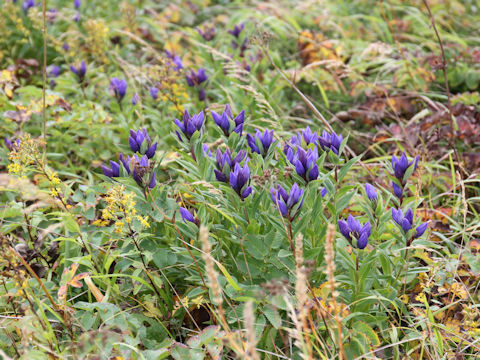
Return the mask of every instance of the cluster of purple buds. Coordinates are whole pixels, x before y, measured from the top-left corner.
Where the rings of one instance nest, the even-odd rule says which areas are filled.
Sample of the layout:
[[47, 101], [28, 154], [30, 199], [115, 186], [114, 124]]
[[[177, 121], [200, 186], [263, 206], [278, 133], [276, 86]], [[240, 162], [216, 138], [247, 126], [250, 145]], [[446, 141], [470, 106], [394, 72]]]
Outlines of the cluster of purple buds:
[[203, 111], [198, 114], [195, 114], [191, 117], [186, 109], [184, 113], [183, 122], [175, 118], [175, 123], [181, 132], [177, 130], [175, 131], [180, 141], [183, 141], [181, 133], [189, 140], [190, 140], [194, 133], [201, 131], [204, 123], [204, 115]]
[[[248, 159], [246, 151], [244, 150], [239, 151], [235, 157], [232, 157], [231, 151], [227, 148], [223, 154], [219, 148], [217, 148], [216, 159], [216, 163], [217, 169], [213, 169], [217, 180], [223, 182], [230, 184], [230, 185], [240, 197], [243, 200], [251, 194], [252, 189], [249, 185], [250, 177], [250, 170], [248, 166]], [[244, 165], [241, 165], [242, 161]]]
[[214, 26], [213, 25], [209, 27], [208, 25], [205, 25], [203, 29], [197, 28], [197, 32], [207, 41], [209, 41], [213, 40], [216, 34], [216, 31]]
[[156, 86], [153, 86], [149, 88], [149, 92], [151, 97], [152, 97], [153, 100], [157, 100], [158, 96], [159, 90]]
[[36, 5], [34, 0], [25, 0], [22, 5], [22, 8], [25, 14], [28, 13], [28, 10]]
[[233, 171], [231, 171], [229, 177], [229, 181], [230, 185], [240, 197], [242, 201], [249, 196], [252, 192], [252, 188], [249, 184], [250, 180], [250, 172], [247, 161], [243, 166], [237, 163], [235, 165]]
[[225, 136], [229, 136], [232, 132], [232, 131], [238, 133], [241, 137], [245, 118], [245, 111], [243, 110], [234, 118], [233, 114], [229, 105], [227, 104], [223, 113], [220, 115], [214, 111], [210, 112], [214, 121], [222, 130]]
[[375, 187], [368, 183], [366, 183], [365, 186], [365, 191], [368, 199], [374, 203], [377, 201], [378, 197]]
[[126, 158], [121, 154], [119, 154], [119, 162], [110, 161], [110, 168], [104, 165], [100, 165], [105, 176], [112, 178], [117, 177], [123, 176], [120, 163], [122, 164], [125, 170], [127, 175], [131, 174], [133, 178], [139, 185], [143, 187], [147, 184], [150, 189], [153, 189], [156, 185], [156, 175], [154, 171], [151, 171], [151, 167], [148, 160], [146, 156], [139, 158], [137, 154], [132, 157], [127, 156]]
[[245, 163], [248, 162], [247, 152], [244, 150], [239, 151], [235, 157], [232, 157], [231, 151], [227, 148], [224, 153], [217, 147], [216, 158], [216, 163], [217, 169], [213, 170], [218, 181], [229, 183], [229, 177], [231, 169], [234, 168], [238, 164], [245, 160]]
[[349, 215], [347, 221], [343, 220], [339, 220], [338, 223], [340, 231], [345, 238], [352, 244], [353, 239], [357, 239], [357, 248], [363, 249], [367, 246], [369, 238], [371, 234], [371, 224], [367, 221], [362, 227], [362, 224], [350, 214]]
[[318, 139], [318, 135], [316, 132], [312, 132], [308, 125], [307, 128], [302, 130], [302, 132], [297, 132], [290, 140], [285, 146], [284, 149], [286, 155], [290, 148], [294, 152], [297, 147], [303, 146], [307, 147], [311, 144], [315, 145]]
[[343, 140], [343, 136], [341, 135], [337, 135], [333, 130], [331, 134], [325, 130], [322, 132], [322, 136], [318, 136], [318, 143], [323, 150], [326, 151], [330, 150], [337, 155], [339, 155], [340, 147]]
[[[413, 212], [410, 208], [404, 213], [399, 209], [392, 208], [392, 217], [395, 222], [401, 227], [402, 231], [406, 234], [413, 226], [414, 221], [413, 220]], [[426, 230], [428, 226], [428, 222], [420, 224], [416, 229], [415, 233], [412, 238], [412, 240], [419, 237], [423, 235]]]
[[84, 80], [86, 73], [87, 69], [85, 61], [82, 61], [78, 67], [76, 67], [72, 65], [71, 64], [70, 69], [77, 77], [79, 82], [82, 83]]
[[228, 33], [232, 35], [232, 36], [236, 39], [232, 40], [232, 48], [235, 49], [240, 48], [240, 52], [239, 56], [244, 58], [244, 52], [247, 50], [248, 46], [248, 38], [244, 38], [243, 42], [242, 40], [241, 42], [240, 35], [243, 30], [245, 26], [242, 22], [241, 24], [237, 25], [236, 24], [232, 30], [228, 30]]
[[81, 5], [81, 0], [74, 0], [74, 3], [75, 9], [79, 9], [79, 8]]
[[174, 53], [167, 50], [165, 50], [165, 53], [167, 57], [171, 62], [168, 64], [173, 67], [173, 69], [177, 72], [184, 68], [180, 56], [174, 54]]
[[257, 129], [255, 135], [247, 134], [247, 142], [252, 152], [260, 154], [264, 157], [266, 156], [271, 145], [273, 141], [273, 130], [265, 130], [263, 134]]
[[273, 201], [280, 211], [283, 217], [293, 221], [302, 207], [304, 199], [304, 190], [300, 188], [295, 182], [291, 188], [289, 194], [281, 185], [277, 185], [277, 188], [271, 188], [270, 191], [271, 197]]
[[138, 152], [143, 155], [146, 155], [147, 158], [150, 159], [154, 156], [157, 148], [158, 143], [156, 142], [152, 144], [151, 140], [146, 129], [144, 128], [135, 132], [134, 130], [130, 130], [130, 135], [128, 140], [130, 148], [134, 153]]
[[305, 150], [300, 146], [297, 147], [295, 152], [290, 146], [287, 150], [286, 156], [290, 163], [295, 166], [296, 171], [299, 176], [303, 178], [307, 182], [312, 181], [317, 179], [319, 175], [319, 169], [316, 163], [318, 156], [317, 148], [316, 147]]
[[186, 224], [187, 221], [196, 224], [198, 227], [200, 224], [200, 220], [194, 216], [191, 211], [185, 208], [180, 206], [180, 213], [183, 220]]
[[[60, 67], [56, 65], [49, 65], [51, 66], [47, 67], [47, 76], [51, 78], [55, 78], [58, 77], [61, 71]], [[54, 79], [51, 79], [50, 82], [50, 87], [53, 88], [56, 86], [56, 83]]]
[[196, 73], [194, 70], [192, 70], [186, 74], [186, 79], [188, 86], [192, 87], [199, 88], [198, 98], [200, 101], [204, 101], [206, 97], [205, 89], [201, 86], [201, 84], [207, 81], [208, 77], [204, 68], [199, 68]]
[[412, 174], [416, 169], [418, 164], [419, 156], [416, 156], [413, 160], [409, 162], [407, 156], [405, 152], [398, 158], [393, 154], [391, 162], [394, 173], [395, 178], [397, 179], [399, 184], [393, 181], [392, 182], [393, 191], [395, 196], [402, 200], [403, 196], [403, 192], [407, 179], [404, 177], [410, 167], [413, 165]]
[[110, 90], [112, 90], [116, 98], [118, 103], [120, 104], [124, 97], [126, 93], [127, 88], [127, 84], [126, 80], [115, 77], [111, 79], [110, 86]]
[[20, 143], [20, 139], [18, 139], [14, 141], [11, 140], [6, 137], [5, 136], [4, 141], [5, 145], [9, 151], [13, 151], [17, 149], [19, 147]]

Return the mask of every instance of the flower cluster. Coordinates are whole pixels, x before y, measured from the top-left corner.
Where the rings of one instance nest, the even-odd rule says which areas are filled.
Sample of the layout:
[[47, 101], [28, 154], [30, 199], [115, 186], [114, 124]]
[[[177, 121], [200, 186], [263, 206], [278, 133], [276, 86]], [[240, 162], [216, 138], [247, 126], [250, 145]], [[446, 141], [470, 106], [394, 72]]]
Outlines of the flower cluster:
[[[392, 217], [395, 222], [400, 226], [404, 234], [407, 234], [409, 230], [413, 228], [414, 221], [413, 216], [413, 210], [409, 209], [403, 214], [402, 210], [398, 209], [392, 208]], [[417, 226], [413, 235], [412, 240], [417, 238], [423, 235], [426, 230], [428, 226], [428, 222], [424, 222]]]
[[273, 130], [265, 130], [263, 134], [257, 129], [255, 135], [247, 134], [247, 142], [252, 152], [257, 153], [265, 157], [268, 153], [269, 149], [272, 144], [273, 140]]
[[360, 249], [364, 249], [367, 246], [369, 238], [371, 234], [371, 225], [368, 221], [362, 226], [359, 220], [355, 219], [350, 213], [347, 220], [339, 220], [338, 224], [340, 231], [345, 238], [353, 245], [353, 239], [357, 240], [356, 246]]
[[190, 72], [185, 75], [188, 86], [196, 88], [198, 91], [198, 97], [199, 101], [204, 101], [206, 97], [205, 88], [201, 85], [209, 79], [204, 68], [199, 68], [196, 73], [193, 69]]
[[[157, 141], [153, 145], [146, 129], [135, 131], [130, 129], [129, 144], [131, 150], [136, 153], [132, 157], [128, 156], [125, 157], [121, 152], [119, 155], [119, 161], [117, 162], [110, 160], [110, 167], [101, 164], [101, 168], [104, 175], [111, 178], [119, 177], [123, 177], [131, 175], [138, 185], [145, 188], [153, 189], [156, 185], [156, 175], [154, 169], [154, 163], [150, 163], [149, 159], [153, 158], [157, 148]], [[142, 157], [137, 156], [137, 152], [143, 155]]]
[[214, 121], [222, 130], [225, 136], [229, 136], [232, 132], [232, 131], [237, 133], [241, 136], [242, 135], [243, 127], [245, 119], [245, 111], [243, 110], [234, 118], [233, 114], [229, 105], [227, 104], [223, 113], [220, 115], [214, 111], [210, 112]]
[[403, 194], [408, 177], [416, 170], [418, 164], [419, 156], [416, 156], [413, 160], [409, 162], [407, 156], [404, 152], [398, 159], [394, 154], [392, 157], [391, 163], [394, 174], [396, 181], [392, 181], [392, 185], [394, 194], [398, 199], [403, 199]]
[[80, 65], [76, 66], [72, 65], [70, 66], [70, 70], [76, 75], [79, 83], [83, 83], [87, 71], [87, 67], [85, 61], [81, 61]]
[[25, 134], [22, 138], [15, 141], [5, 138], [5, 144], [10, 151], [9, 154], [9, 158], [10, 162], [8, 166], [8, 173], [15, 175], [25, 175], [26, 172], [29, 166], [42, 160], [41, 159], [39, 148], [40, 144], [40, 140], [33, 139], [29, 134]]
[[278, 208], [283, 217], [287, 218], [288, 220], [293, 221], [302, 207], [304, 198], [304, 190], [299, 187], [295, 182], [288, 193], [280, 184], [275, 188], [271, 188], [270, 191], [271, 197], [273, 201]]
[[113, 91], [118, 103], [120, 104], [124, 97], [126, 93], [127, 88], [127, 84], [126, 80], [115, 77], [111, 79], [110, 86], [110, 90]]
[[[235, 157], [232, 157], [231, 149], [226, 149], [224, 153], [217, 147], [216, 162], [217, 169], [214, 170], [215, 174], [217, 180], [222, 182], [229, 183], [230, 185], [241, 198], [242, 200], [251, 195], [252, 189], [249, 185], [250, 179], [250, 170], [248, 166], [248, 159], [246, 151], [244, 150], [239, 151]], [[242, 161], [244, 165], [241, 165]]]
[[180, 131], [177, 130], [175, 131], [179, 140], [183, 143], [182, 134], [188, 140], [192, 139], [193, 134], [197, 132], [201, 132], [203, 127], [204, 121], [204, 115], [203, 111], [198, 114], [190, 115], [187, 110], [185, 110], [183, 120], [183, 122], [175, 118], [174, 121]]
[[116, 185], [107, 192], [105, 199], [107, 206], [102, 211], [102, 220], [97, 220], [93, 223], [96, 225], [104, 226], [111, 222], [115, 223], [115, 233], [122, 233], [127, 231], [131, 231], [131, 227], [134, 221], [134, 220], [138, 221], [143, 228], [149, 228], [148, 216], [138, 216], [135, 207], [136, 204], [134, 200], [135, 196], [133, 192], [126, 192], [125, 186], [121, 185]]
[[202, 28], [204, 29], [197, 28], [197, 32], [205, 39], [203, 40], [209, 41], [213, 40], [216, 34], [216, 31], [214, 26], [213, 25], [211, 26], [206, 25]]

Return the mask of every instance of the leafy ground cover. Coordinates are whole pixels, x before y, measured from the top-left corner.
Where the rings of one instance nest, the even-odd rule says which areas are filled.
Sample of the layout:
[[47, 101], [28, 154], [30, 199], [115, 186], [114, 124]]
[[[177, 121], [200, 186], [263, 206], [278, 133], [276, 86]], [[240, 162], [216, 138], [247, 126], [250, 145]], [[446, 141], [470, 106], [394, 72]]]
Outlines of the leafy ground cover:
[[480, 352], [480, 314], [478, 289], [480, 280], [479, 199], [478, 174], [480, 166], [480, 8], [475, 0], [244, 1], [122, 1], [107, 5], [100, 1], [24, 1], [3, 1], [0, 10], [0, 128], [4, 143], [0, 148], [1, 358], [35, 359], [475, 359]]

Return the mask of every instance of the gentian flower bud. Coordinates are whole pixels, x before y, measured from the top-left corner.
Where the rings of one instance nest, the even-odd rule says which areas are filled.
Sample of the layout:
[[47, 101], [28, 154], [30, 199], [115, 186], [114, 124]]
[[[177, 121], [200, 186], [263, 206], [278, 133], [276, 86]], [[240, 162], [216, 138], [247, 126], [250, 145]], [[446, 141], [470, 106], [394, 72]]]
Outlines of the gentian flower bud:
[[330, 133], [325, 130], [324, 130], [321, 137], [318, 138], [318, 142], [321, 148], [325, 151], [331, 150], [331, 151], [337, 155], [339, 155], [340, 147], [343, 140], [343, 136], [342, 135], [338, 135], [334, 132]]
[[242, 31], [243, 30], [245, 25], [242, 22], [241, 24], [235, 25], [233, 29], [234, 30], [228, 30], [228, 33], [235, 37], [235, 38], [239, 38], [239, 36]]
[[365, 184], [365, 189], [367, 197], [370, 201], [375, 202], [377, 201], [377, 197], [378, 198], [376, 189], [370, 184], [368, 183]]
[[79, 67], [76, 67], [72, 65], [70, 66], [70, 70], [77, 76], [78, 80], [80, 83], [83, 82], [85, 75], [87, 70], [85, 61], [82, 61]]
[[64, 51], [68, 51], [70, 48], [69, 44], [65, 42], [62, 46], [62, 48]]
[[207, 144], [203, 144], [202, 147], [202, 149], [204, 157], [212, 157], [212, 154]]
[[184, 115], [183, 122], [177, 119], [174, 121], [178, 128], [179, 128], [180, 132], [176, 129], [176, 133], [180, 141], [182, 141], [182, 137], [180, 133], [181, 132], [189, 141], [196, 131], [200, 132], [203, 126], [204, 120], [204, 115], [203, 111], [196, 115], [190, 116], [187, 110], [185, 110]]
[[205, 25], [203, 30], [199, 28], [197, 28], [197, 32], [207, 41], [211, 41], [215, 37], [216, 33], [215, 27], [213, 25], [210, 27], [207, 25]]
[[184, 222], [190, 221], [189, 222], [195, 223], [195, 219], [191, 212], [187, 209], [183, 207], [180, 207], [180, 213]]
[[361, 223], [350, 214], [349, 215], [347, 221], [339, 220], [338, 223], [340, 231], [345, 238], [352, 244], [352, 240], [355, 239], [357, 240], [357, 246], [359, 249], [363, 249], [367, 246], [369, 237], [371, 234], [371, 224], [367, 221], [362, 227]]
[[401, 199], [403, 195], [403, 189], [394, 182], [392, 180], [392, 185], [394, 194], [397, 198]]
[[134, 107], [138, 102], [139, 100], [139, 97], [137, 93], [134, 93], [134, 96], [133, 94], [131, 102]]
[[130, 135], [128, 140], [130, 147], [133, 152], [138, 152], [147, 156], [148, 159], [152, 158], [155, 154], [157, 147], [158, 143], [156, 141], [153, 145], [146, 129], [145, 128], [135, 132], [134, 130], [130, 130]]
[[327, 195], [327, 189], [324, 187], [323, 187], [320, 192], [321, 196], [324, 197]]
[[220, 115], [214, 111], [210, 112], [214, 121], [222, 130], [227, 137], [230, 135], [232, 130], [238, 134], [242, 135], [243, 128], [245, 117], [245, 112], [243, 109], [234, 119], [230, 106], [227, 104], [224, 111], [222, 115]]
[[281, 186], [277, 184], [277, 188], [271, 188], [270, 191], [271, 197], [276, 206], [278, 207], [283, 217], [285, 217], [292, 221], [296, 216], [300, 210], [303, 204], [304, 196], [303, 198], [304, 190], [299, 188], [299, 186], [295, 183], [291, 188], [289, 193]]
[[110, 88], [114, 93], [116, 97], [118, 103], [120, 103], [123, 99], [126, 93], [127, 88], [127, 84], [126, 80], [115, 77], [111, 79]]
[[81, 0], [74, 0], [74, 5], [76, 9], [80, 9], [79, 8], [81, 5]]
[[25, 0], [22, 5], [22, 8], [25, 14], [28, 13], [28, 10], [36, 5], [34, 0]]
[[403, 184], [405, 174], [408, 168], [412, 165], [414, 166], [413, 171], [413, 173], [416, 169], [418, 164], [419, 156], [416, 156], [412, 161], [408, 162], [408, 159], [406, 153], [404, 152], [399, 159], [393, 155], [392, 158], [391, 162], [395, 177]]
[[266, 156], [271, 145], [273, 141], [273, 130], [269, 131], [265, 130], [263, 134], [258, 130], [256, 130], [255, 137], [247, 133], [247, 142], [252, 151], [261, 155], [264, 157]]
[[56, 65], [50, 65], [47, 69], [47, 75], [50, 77], [58, 77], [61, 71], [60, 67]]
[[110, 163], [110, 168], [104, 165], [101, 165], [102, 170], [105, 176], [107, 176], [111, 178], [114, 177], [119, 177], [120, 175], [120, 164], [116, 162], [111, 160]]
[[130, 166], [131, 158], [128, 156], [125, 158], [123, 154], [121, 152], [119, 155], [119, 160], [122, 164], [128, 175], [132, 171], [130, 170]]
[[80, 12], [77, 11], [74, 16], [73, 20], [76, 22], [79, 22], [81, 17]]
[[233, 171], [230, 172], [229, 178], [229, 182], [231, 186], [240, 197], [243, 200], [251, 194], [252, 188], [248, 185], [250, 178], [250, 171], [247, 163], [244, 164], [243, 167], [236, 163]]
[[157, 87], [153, 86], [149, 88], [149, 91], [151, 96], [153, 100], [157, 100], [158, 96], [159, 90]]
[[428, 227], [428, 222], [424, 222], [426, 223], [423, 223], [416, 228], [416, 232], [414, 236], [414, 238], [418, 238], [418, 237], [422, 236]]

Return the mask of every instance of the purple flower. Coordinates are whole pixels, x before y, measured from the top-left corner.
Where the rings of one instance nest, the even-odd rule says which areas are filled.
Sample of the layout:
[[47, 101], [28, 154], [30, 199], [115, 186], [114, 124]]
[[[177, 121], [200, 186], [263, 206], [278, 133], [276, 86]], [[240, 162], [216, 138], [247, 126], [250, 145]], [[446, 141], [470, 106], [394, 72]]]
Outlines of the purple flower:
[[234, 169], [230, 173], [229, 177], [229, 181], [230, 185], [240, 197], [243, 200], [251, 194], [252, 188], [248, 185], [250, 178], [250, 170], [246, 161], [242, 167], [236, 162]]
[[394, 194], [397, 198], [401, 199], [403, 195], [403, 189], [394, 182], [392, 180], [392, 185]]
[[[410, 209], [407, 210], [405, 214], [399, 209], [392, 208], [392, 217], [395, 222], [399, 225], [404, 233], [407, 233], [412, 227], [414, 222], [413, 217], [413, 211]], [[415, 229], [416, 231], [413, 238], [421, 237], [426, 230], [428, 226], [428, 221], [420, 225]]]
[[82, 61], [80, 65], [77, 67], [76, 67], [72, 65], [70, 66], [70, 70], [77, 76], [78, 80], [80, 83], [83, 82], [87, 69], [85, 61]]
[[156, 185], [156, 174], [151, 169], [148, 158], [144, 155], [140, 159], [136, 153], [130, 160], [132, 170], [132, 175], [133, 179], [137, 182], [137, 184], [143, 187], [147, 184], [150, 189], [154, 188]]
[[409, 162], [406, 153], [404, 152], [399, 159], [393, 155], [392, 158], [391, 162], [395, 177], [403, 184], [404, 180], [404, 177], [406, 172], [411, 165], [413, 165], [413, 169], [412, 174], [416, 169], [418, 164], [419, 156], [416, 156], [413, 160]]
[[178, 72], [179, 71], [184, 68], [183, 67], [182, 61], [180, 57], [181, 56], [176, 55], [173, 53], [167, 50], [165, 50], [165, 53], [168, 59], [172, 61], [169, 64], [171, 67], [173, 63], [173, 66], [174, 70]]
[[371, 224], [367, 221], [362, 227], [362, 224], [350, 214], [349, 215], [347, 221], [343, 220], [339, 220], [338, 223], [340, 231], [345, 238], [352, 244], [352, 240], [355, 239], [357, 240], [357, 247], [360, 249], [364, 249], [368, 243], [369, 236], [371, 235]]
[[119, 160], [123, 167], [127, 173], [128, 174], [132, 173], [131, 172], [130, 168], [131, 158], [128, 156], [125, 158], [123, 154], [121, 152], [119, 155]]
[[[193, 116], [190, 116], [187, 110], [185, 110], [183, 120], [183, 122], [177, 119], [173, 120], [179, 129], [189, 141], [195, 132], [200, 132], [202, 129], [204, 121], [204, 115], [203, 111], [198, 114], [194, 114]], [[182, 141], [182, 138], [180, 132], [176, 130], [176, 133], [180, 141]]]
[[153, 100], [157, 100], [158, 96], [159, 90], [157, 87], [153, 86], [149, 88], [149, 90], [150, 94], [153, 99]]
[[62, 48], [64, 51], [68, 51], [70, 48], [69, 44], [65, 42], [62, 46]]
[[79, 8], [81, 5], [81, 0], [74, 0], [74, 5], [76, 9], [80, 9]]
[[111, 178], [114, 177], [119, 177], [120, 175], [120, 164], [116, 162], [111, 160], [110, 163], [110, 168], [105, 165], [101, 165], [102, 170], [105, 176], [107, 176]]
[[217, 169], [213, 169], [217, 180], [219, 181], [228, 183], [229, 181], [230, 170], [240, 163], [245, 160], [245, 163], [247, 163], [248, 159], [246, 151], [244, 150], [239, 151], [235, 157], [232, 157], [231, 151], [227, 148], [224, 153], [217, 147], [216, 158], [216, 165]]
[[317, 179], [319, 174], [319, 170], [316, 161], [318, 159], [318, 155], [316, 147], [313, 149], [309, 149], [306, 152], [302, 147], [298, 146], [295, 153], [293, 153], [293, 149], [289, 147], [287, 154], [287, 158], [295, 167], [297, 174], [303, 178], [307, 182]]
[[207, 144], [203, 144], [202, 147], [202, 149], [204, 157], [212, 157], [212, 154]]
[[195, 219], [192, 213], [187, 209], [183, 207], [180, 207], [180, 213], [184, 222], [188, 222], [187, 221], [195, 223]]
[[365, 190], [367, 197], [370, 201], [375, 202], [377, 201], [377, 192], [376, 190], [371, 184], [367, 183], [365, 185]]
[[271, 197], [276, 206], [278, 207], [283, 217], [287, 217], [289, 220], [293, 220], [295, 218], [303, 204], [304, 196], [303, 198], [304, 190], [300, 188], [295, 182], [291, 188], [289, 194], [281, 185], [277, 185], [277, 188], [271, 188], [270, 191]]
[[321, 196], [324, 197], [327, 195], [327, 189], [324, 187], [323, 187], [320, 192]]
[[36, 5], [34, 0], [25, 0], [22, 5], [22, 10], [23, 8], [24, 13], [28, 13], [28, 10]]
[[60, 67], [56, 65], [51, 65], [47, 67], [47, 75], [50, 77], [58, 77], [61, 71]]
[[318, 138], [318, 142], [321, 148], [325, 151], [331, 150], [333, 152], [337, 155], [339, 154], [341, 144], [343, 140], [343, 136], [342, 135], [338, 135], [334, 132], [330, 133], [325, 130], [322, 132], [322, 136]]
[[242, 31], [243, 30], [245, 25], [242, 22], [241, 24], [235, 25], [233, 29], [234, 30], [228, 30], [228, 33], [235, 37], [235, 38], [239, 38], [239, 36]]
[[55, 19], [57, 16], [58, 12], [56, 7], [49, 9], [46, 15], [49, 22], [53, 23]]
[[112, 77], [110, 84], [110, 88], [114, 93], [119, 104], [122, 101], [126, 93], [127, 88], [127, 84], [126, 80], [114, 77], [113, 79]]
[[130, 135], [128, 140], [130, 147], [133, 152], [138, 152], [147, 156], [148, 159], [152, 158], [155, 154], [157, 147], [158, 143], [156, 141], [153, 145], [146, 129], [144, 128], [135, 132], [134, 130], [130, 130]]
[[133, 97], [132, 95], [132, 98], [131, 102], [134, 107], [138, 102], [139, 100], [139, 95], [137, 93], [134, 93]]
[[212, 41], [216, 34], [215, 26], [214, 28], [213, 24], [210, 28], [206, 25], [205, 25], [203, 30], [199, 28], [197, 28], [197, 32], [207, 41]]
[[75, 22], [79, 22], [81, 17], [80, 12], [77, 11], [73, 19]]
[[214, 111], [210, 112], [214, 121], [222, 130], [227, 137], [230, 135], [232, 130], [238, 134], [242, 135], [243, 128], [245, 117], [245, 112], [243, 109], [234, 119], [230, 106], [227, 104], [223, 113], [220, 115]]
[[188, 86], [192, 87], [196, 87], [200, 85], [202, 83], [206, 81], [207, 81], [208, 77], [204, 68], [199, 68], [197, 72], [195, 74], [195, 70], [191, 70], [187, 75], [186, 73], [186, 78]]
[[20, 143], [20, 139], [18, 139], [15, 141], [13, 141], [5, 137], [4, 140], [5, 145], [9, 151], [11, 151], [15, 150], [19, 147]]
[[256, 130], [255, 137], [247, 133], [247, 142], [253, 153], [254, 152], [260, 154], [264, 157], [266, 156], [271, 145], [273, 141], [273, 130], [269, 131], [265, 130], [263, 134], [258, 130]]

